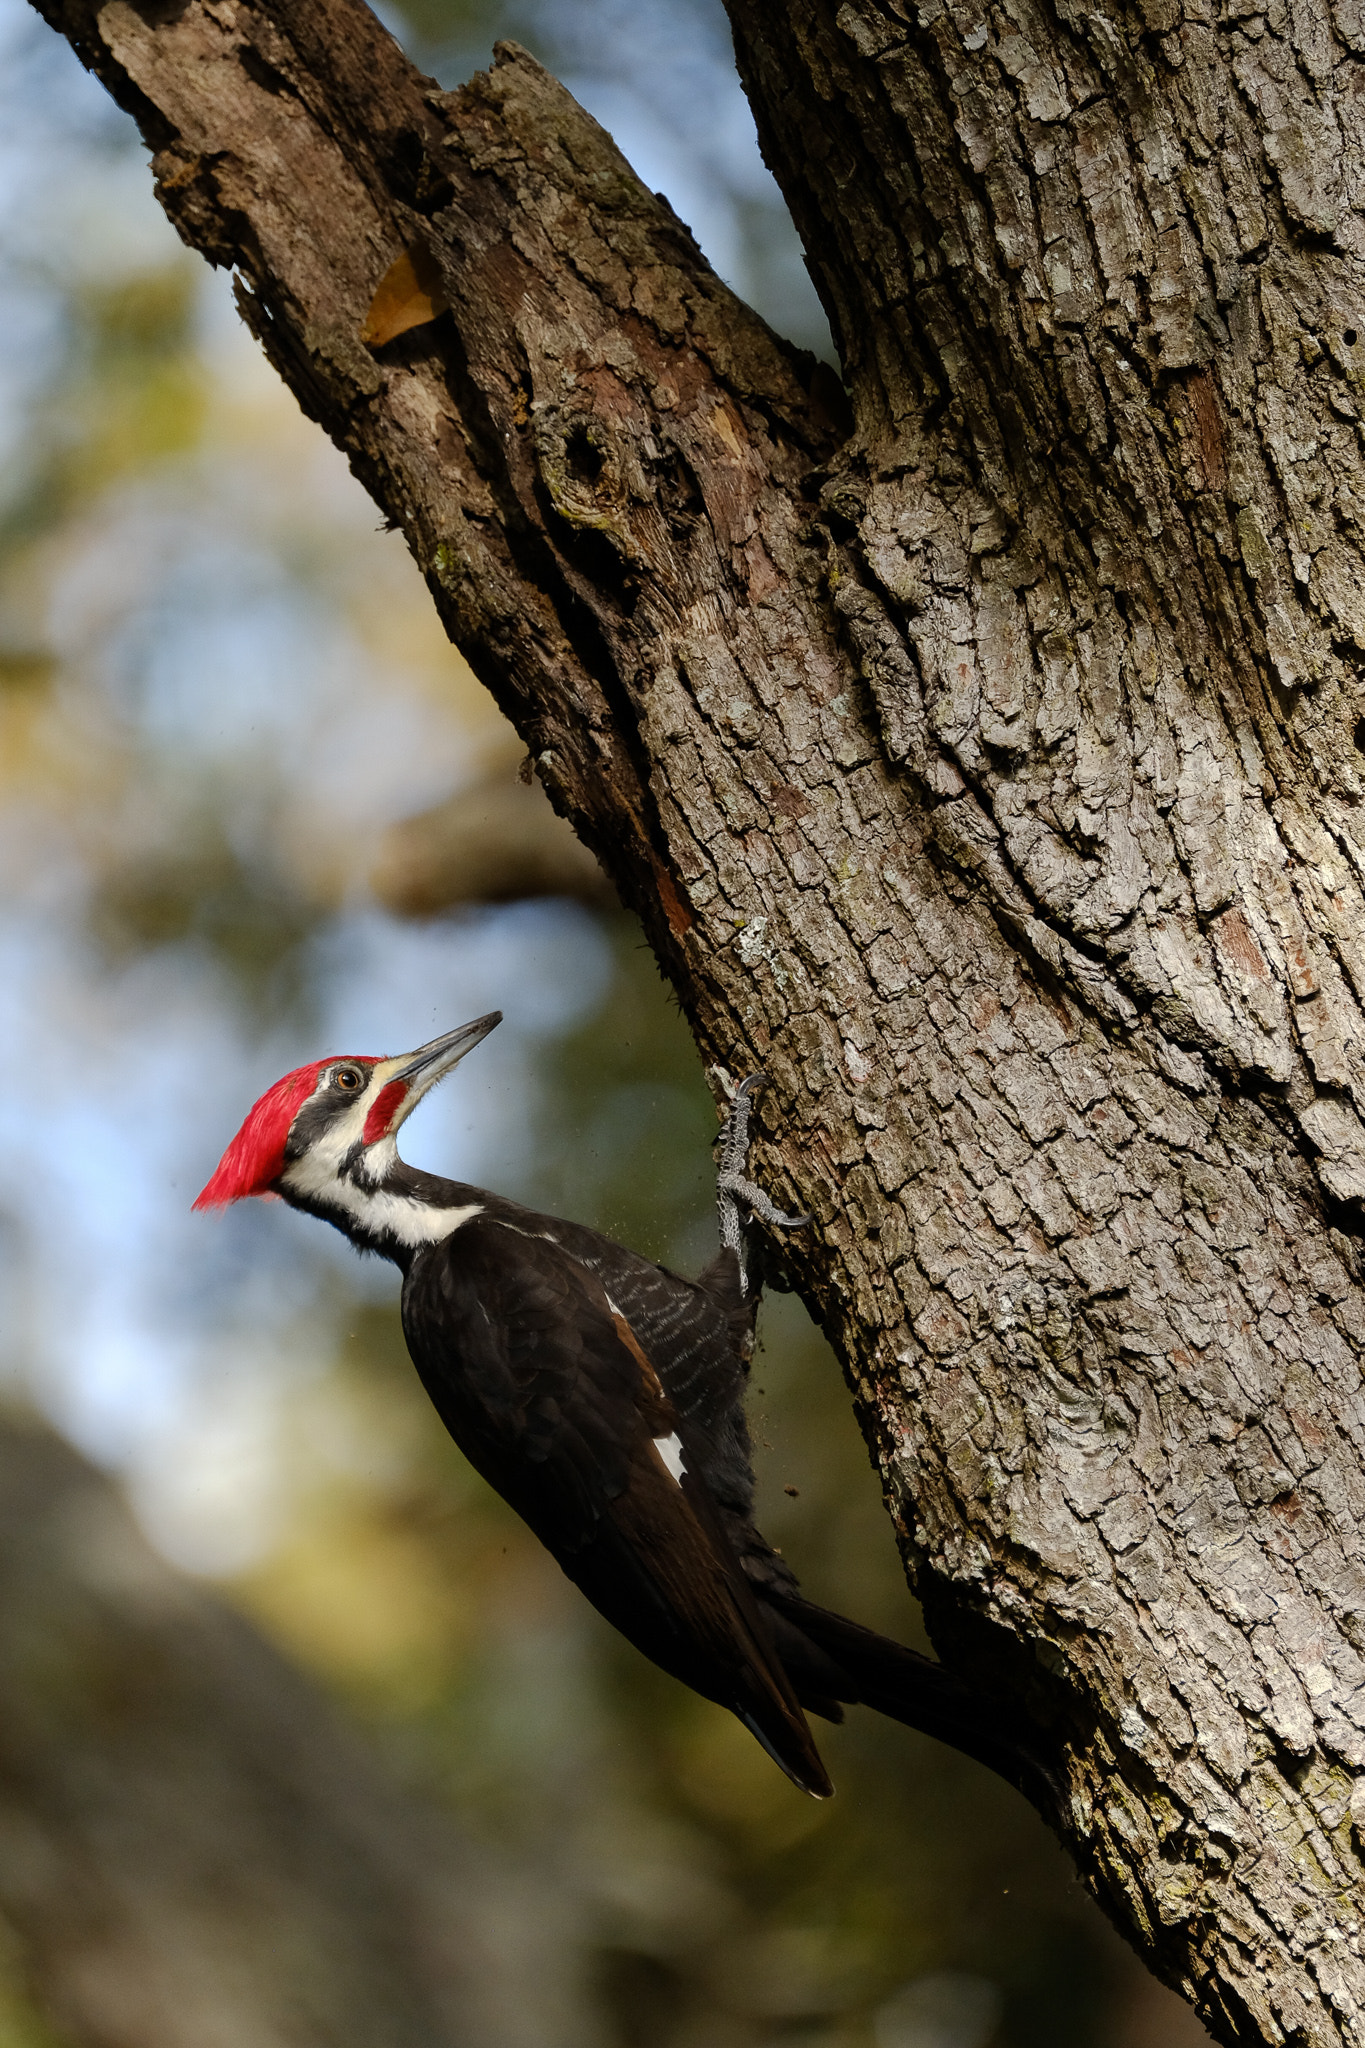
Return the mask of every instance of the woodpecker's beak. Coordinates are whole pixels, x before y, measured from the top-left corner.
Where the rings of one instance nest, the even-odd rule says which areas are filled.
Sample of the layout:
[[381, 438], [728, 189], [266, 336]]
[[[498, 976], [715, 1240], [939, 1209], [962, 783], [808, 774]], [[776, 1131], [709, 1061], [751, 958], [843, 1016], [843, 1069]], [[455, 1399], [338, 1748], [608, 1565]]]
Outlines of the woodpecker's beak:
[[447, 1074], [502, 1021], [502, 1012], [494, 1011], [441, 1036], [414, 1052], [387, 1060], [375, 1068], [372, 1078], [381, 1081], [383, 1095], [400, 1086], [406, 1091], [386, 1120], [386, 1133], [395, 1132], [426, 1093]]

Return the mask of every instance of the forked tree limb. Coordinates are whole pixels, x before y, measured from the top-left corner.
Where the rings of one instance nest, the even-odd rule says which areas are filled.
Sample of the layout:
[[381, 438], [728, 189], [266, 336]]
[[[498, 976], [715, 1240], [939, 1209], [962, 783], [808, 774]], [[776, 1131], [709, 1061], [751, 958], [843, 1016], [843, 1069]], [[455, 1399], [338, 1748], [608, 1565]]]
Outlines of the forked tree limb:
[[[1365, 1826], [1365, 1405], [1361, 1398], [1365, 935], [1360, 676], [1365, 640], [1359, 405], [1365, 400], [1365, 116], [1359, 0], [1217, 21], [1202, 0], [1070, 1], [731, 0], [743, 75], [836, 327], [853, 403], [718, 284], [683, 228], [561, 87], [516, 49], [457, 94], [435, 91], [354, 0], [194, 0], [165, 6], [42, 0], [43, 11], [144, 126], [165, 207], [188, 242], [239, 272], [239, 303], [276, 366], [407, 536], [447, 626], [522, 732], [548, 788], [642, 916], [712, 1063], [770, 1072], [766, 1184], [819, 1225], [787, 1258], [847, 1362], [934, 1638], [948, 1662], [1028, 1719], [1068, 1788], [1053, 1817], [1112, 1915], [1224, 2041], [1331, 2043], [1365, 2029], [1360, 1818]], [[377, 287], [402, 255], [438, 317], [370, 348], [360, 339]]]

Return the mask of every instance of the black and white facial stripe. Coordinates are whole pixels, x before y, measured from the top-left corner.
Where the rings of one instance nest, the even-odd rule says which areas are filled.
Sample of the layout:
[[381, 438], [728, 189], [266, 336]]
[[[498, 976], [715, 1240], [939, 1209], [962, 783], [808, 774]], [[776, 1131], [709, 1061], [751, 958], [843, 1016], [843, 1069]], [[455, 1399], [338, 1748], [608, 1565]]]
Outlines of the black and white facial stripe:
[[[289, 1200], [337, 1224], [354, 1237], [358, 1232], [381, 1248], [391, 1243], [406, 1250], [440, 1241], [482, 1212], [482, 1204], [435, 1201], [409, 1184], [392, 1130], [365, 1142], [367, 1120], [386, 1089], [394, 1086], [396, 1061], [365, 1062], [351, 1059], [334, 1062], [321, 1071], [313, 1091], [293, 1120], [286, 1145], [281, 1190]], [[395, 1121], [401, 1121], [410, 1104], [396, 1104]]]

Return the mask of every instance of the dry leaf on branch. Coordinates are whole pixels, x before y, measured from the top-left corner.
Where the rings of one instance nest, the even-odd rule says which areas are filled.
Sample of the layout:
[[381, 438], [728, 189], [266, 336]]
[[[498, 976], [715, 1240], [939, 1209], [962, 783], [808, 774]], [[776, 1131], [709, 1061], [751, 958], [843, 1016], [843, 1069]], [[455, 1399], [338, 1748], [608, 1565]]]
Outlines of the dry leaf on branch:
[[429, 323], [447, 309], [438, 267], [425, 247], [417, 244], [405, 250], [388, 269], [375, 292], [361, 331], [361, 342], [372, 348], [380, 347], [410, 329]]

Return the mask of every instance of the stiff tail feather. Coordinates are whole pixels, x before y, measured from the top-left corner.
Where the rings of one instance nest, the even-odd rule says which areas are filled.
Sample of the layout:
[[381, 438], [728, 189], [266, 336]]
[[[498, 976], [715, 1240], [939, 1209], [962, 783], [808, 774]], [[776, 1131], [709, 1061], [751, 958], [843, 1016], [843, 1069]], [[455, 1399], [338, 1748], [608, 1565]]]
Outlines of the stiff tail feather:
[[793, 1743], [789, 1728], [772, 1728], [772, 1716], [766, 1716], [767, 1728], [753, 1713], [736, 1707], [735, 1712], [742, 1724], [755, 1738], [766, 1753], [796, 1786], [814, 1798], [822, 1800], [832, 1796], [834, 1788], [808, 1733], [804, 1744]]
[[[1050, 1768], [1025, 1742], [1022, 1730], [1009, 1722], [1000, 1704], [955, 1676], [942, 1665], [859, 1624], [783, 1590], [765, 1589], [765, 1600], [819, 1651], [820, 1691], [824, 1692], [832, 1664], [849, 1684], [839, 1686], [835, 1697], [849, 1704], [860, 1703], [921, 1732], [941, 1740], [989, 1767], [1042, 1807], [1055, 1804], [1059, 1789]], [[798, 1678], [798, 1692], [811, 1710], [822, 1711], [819, 1698], [807, 1698]]]

